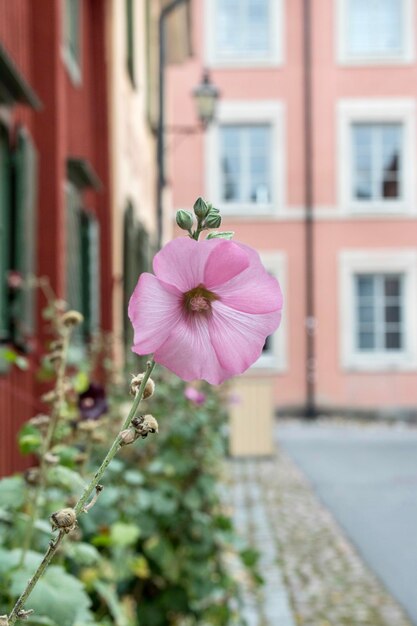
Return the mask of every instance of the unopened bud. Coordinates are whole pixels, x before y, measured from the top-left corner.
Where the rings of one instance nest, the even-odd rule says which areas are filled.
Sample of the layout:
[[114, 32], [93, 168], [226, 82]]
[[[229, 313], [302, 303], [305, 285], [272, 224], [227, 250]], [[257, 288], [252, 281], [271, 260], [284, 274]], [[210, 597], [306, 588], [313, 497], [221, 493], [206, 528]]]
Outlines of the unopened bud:
[[120, 434], [120, 446], [123, 446], [131, 444], [139, 437], [134, 428], [124, 429]]
[[[130, 391], [131, 395], [136, 396], [138, 392], [144, 377], [144, 373], [133, 376], [130, 387]], [[146, 383], [143, 394], [143, 398], [146, 399], [152, 396], [155, 390], [155, 384], [153, 380], [149, 378]]]
[[151, 414], [136, 417], [132, 420], [132, 424], [138, 436], [141, 436], [142, 438], [146, 438], [148, 434], [152, 433], [153, 434], [159, 432], [158, 422]]
[[208, 214], [209, 208], [207, 204], [203, 199], [204, 198], [199, 197], [194, 204], [193, 209], [196, 216], [201, 219], [205, 218]]
[[176, 216], [176, 222], [179, 227], [184, 230], [188, 231], [192, 228], [193, 224], [193, 218], [192, 214], [188, 211], [181, 209], [177, 211]]
[[57, 529], [62, 530], [66, 533], [68, 533], [75, 528], [76, 524], [76, 514], [74, 509], [70, 508], [65, 508], [56, 512], [51, 515], [50, 519], [52, 526], [52, 531]]
[[209, 228], [218, 228], [221, 224], [221, 216], [217, 213], [210, 213], [207, 217], [205, 221], [205, 225]]
[[74, 327], [80, 325], [84, 320], [84, 318], [82, 314], [77, 311], [73, 310], [70, 310], [63, 314], [62, 318], [61, 319], [62, 324], [68, 328]]

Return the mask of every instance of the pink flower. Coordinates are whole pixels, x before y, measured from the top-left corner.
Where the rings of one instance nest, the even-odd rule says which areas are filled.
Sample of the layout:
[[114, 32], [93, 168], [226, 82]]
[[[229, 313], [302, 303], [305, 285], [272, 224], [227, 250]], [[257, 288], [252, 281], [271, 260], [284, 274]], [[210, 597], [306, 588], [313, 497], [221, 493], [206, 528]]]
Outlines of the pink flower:
[[205, 240], [198, 242], [189, 238], [178, 238], [168, 243], [155, 257], [153, 265], [155, 276], [146, 272], [141, 275], [130, 301], [128, 313], [134, 329], [134, 344], [132, 350], [141, 355], [154, 353], [154, 360], [171, 370], [184, 380], [203, 379], [212, 384], [218, 384], [250, 367], [260, 356], [266, 337], [276, 330], [281, 320], [282, 296], [278, 281], [266, 272], [256, 251], [245, 245], [222, 239]]
[[184, 394], [186, 398], [195, 404], [199, 406], [203, 405], [205, 403], [206, 399], [206, 395], [194, 387], [190, 386], [187, 386], [184, 391]]

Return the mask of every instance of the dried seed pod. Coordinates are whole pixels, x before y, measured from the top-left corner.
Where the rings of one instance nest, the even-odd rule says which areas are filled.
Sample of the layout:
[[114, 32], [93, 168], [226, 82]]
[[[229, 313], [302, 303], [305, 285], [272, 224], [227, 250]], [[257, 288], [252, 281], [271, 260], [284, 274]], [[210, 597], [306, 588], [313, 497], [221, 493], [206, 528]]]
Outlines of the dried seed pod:
[[24, 473], [24, 479], [28, 485], [35, 486], [38, 484], [40, 475], [40, 471], [38, 467], [31, 467], [33, 468], [28, 468]]
[[62, 350], [54, 350], [53, 352], [48, 355], [48, 360], [53, 364], [57, 364], [61, 363], [63, 358], [63, 354]]
[[37, 415], [30, 419], [29, 422], [32, 425], [40, 429], [40, 430], [44, 430], [48, 427], [50, 422], [50, 418], [48, 415], [44, 414], [37, 414]]
[[78, 430], [82, 431], [83, 432], [90, 433], [96, 430], [99, 425], [99, 421], [89, 420], [88, 421], [84, 421], [78, 422], [77, 426]]
[[80, 325], [84, 320], [83, 315], [77, 311], [71, 310], [63, 314], [61, 321], [65, 327], [70, 328]]
[[52, 530], [62, 530], [66, 533], [68, 533], [75, 529], [77, 521], [76, 516], [75, 510], [71, 508], [65, 508], [56, 512], [51, 515], [50, 519], [52, 526]]
[[0, 618], [0, 626], [7, 626], [9, 625], [8, 616], [6, 615], [1, 615]]
[[47, 452], [44, 457], [45, 462], [49, 465], [56, 465], [59, 461], [59, 457], [50, 452]]
[[58, 395], [56, 391], [55, 390], [51, 390], [47, 392], [43, 394], [42, 394], [41, 398], [40, 398], [43, 403], [51, 404], [54, 402], [58, 399]]
[[[138, 392], [144, 377], [144, 373], [133, 376], [130, 387], [130, 393], [132, 396], [136, 396]], [[155, 384], [153, 380], [149, 378], [146, 383], [143, 395], [143, 398], [146, 399], [150, 397], [154, 394], [155, 388]]]
[[52, 341], [49, 347], [52, 352], [58, 350], [62, 350], [64, 345], [64, 344], [63, 340], [59, 339]]
[[132, 424], [139, 437], [146, 438], [148, 434], [153, 433], [159, 433], [158, 421], [151, 415], [149, 414], [136, 417], [132, 420]]

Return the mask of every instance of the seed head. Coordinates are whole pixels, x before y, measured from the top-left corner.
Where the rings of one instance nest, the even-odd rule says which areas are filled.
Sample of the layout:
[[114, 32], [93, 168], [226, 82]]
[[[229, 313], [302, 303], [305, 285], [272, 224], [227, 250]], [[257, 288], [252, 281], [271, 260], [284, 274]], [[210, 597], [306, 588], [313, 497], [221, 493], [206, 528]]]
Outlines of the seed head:
[[7, 626], [9, 625], [8, 616], [6, 615], [1, 615], [0, 618], [0, 626]]
[[66, 533], [68, 533], [75, 528], [77, 520], [75, 510], [72, 508], [65, 508], [56, 512], [51, 515], [50, 519], [52, 526], [52, 530], [62, 530]]
[[[142, 373], [135, 376], [133, 376], [130, 387], [130, 392], [132, 396], [136, 396], [138, 392], [144, 377], [144, 373]], [[143, 398], [146, 399], [152, 396], [155, 390], [155, 383], [150, 377], [146, 383], [143, 395]]]
[[30, 419], [29, 422], [32, 425], [40, 429], [40, 430], [44, 430], [48, 427], [50, 422], [50, 418], [48, 415], [44, 414], [37, 414], [37, 415]]
[[152, 433], [152, 434], [160, 432], [157, 421], [151, 414], [136, 417], [132, 420], [132, 424], [138, 436], [141, 436], [142, 438], [146, 438], [148, 434]]
[[63, 314], [61, 321], [64, 326], [68, 328], [74, 327], [79, 325], [85, 320], [82, 314], [74, 310], [70, 310]]

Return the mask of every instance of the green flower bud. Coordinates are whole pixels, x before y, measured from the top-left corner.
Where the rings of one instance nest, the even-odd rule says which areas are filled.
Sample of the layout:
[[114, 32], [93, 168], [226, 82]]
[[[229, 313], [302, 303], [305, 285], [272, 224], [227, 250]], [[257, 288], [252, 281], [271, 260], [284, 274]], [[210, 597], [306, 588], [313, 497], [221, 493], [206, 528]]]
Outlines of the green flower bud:
[[208, 214], [219, 214], [220, 212], [220, 210], [214, 207], [211, 203], [207, 203], [208, 209]]
[[194, 204], [193, 208], [195, 214], [198, 218], [203, 219], [207, 216], [209, 209], [209, 208], [207, 204], [203, 199], [204, 198], [199, 197]]
[[177, 211], [176, 216], [176, 222], [178, 226], [182, 229], [187, 231], [191, 229], [193, 225], [193, 218], [192, 214], [188, 211], [181, 209]]
[[205, 221], [205, 226], [209, 228], [218, 228], [221, 224], [221, 216], [216, 213], [212, 213], [207, 216], [207, 217]]

